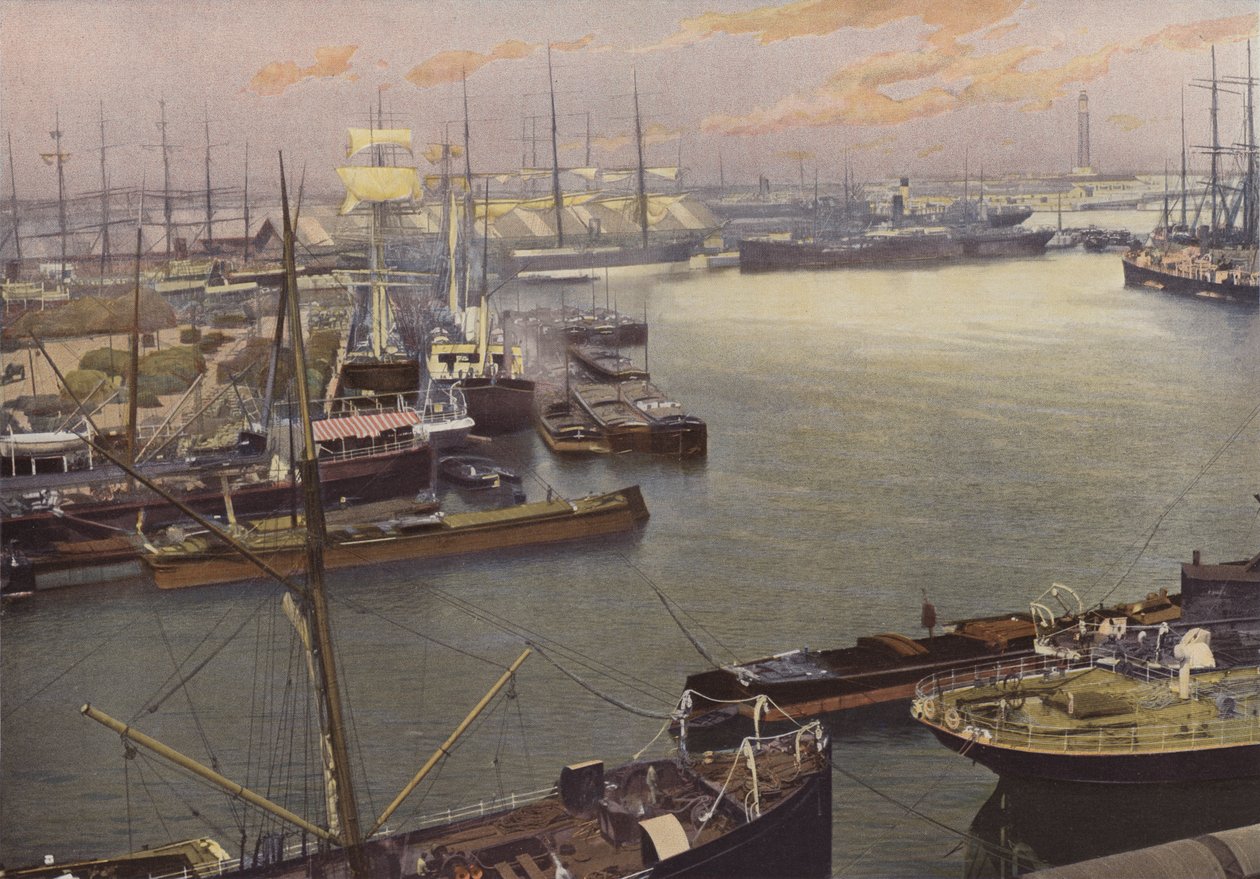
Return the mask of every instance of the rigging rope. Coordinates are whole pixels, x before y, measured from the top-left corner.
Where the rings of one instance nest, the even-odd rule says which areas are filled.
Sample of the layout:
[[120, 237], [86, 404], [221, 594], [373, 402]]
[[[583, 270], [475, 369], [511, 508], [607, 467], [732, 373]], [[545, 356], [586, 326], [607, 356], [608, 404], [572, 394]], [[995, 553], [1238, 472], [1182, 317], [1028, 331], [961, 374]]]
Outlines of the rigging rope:
[[1104, 604], [1120, 586], [1150, 545], [1163, 521], [1194, 487], [1207, 472], [1221, 457], [1260, 413], [1260, 404], [1256, 405], [1241, 423], [1187, 485], [1170, 503], [1157, 518], [1141, 548], [1111, 588], [1100, 600], [1100, 604]]
[[7, 721], [18, 711], [33, 701], [120, 635], [132, 629], [134, 624], [132, 620], [129, 620], [107, 636], [50, 680], [0, 715], [0, 722]]
[[638, 574], [653, 590], [664, 607], [683, 633], [703, 658], [715, 668], [722, 669], [722, 664], [710, 654], [707, 650], [681, 621], [662, 591], [654, 581], [622, 554], [618, 553], [623, 562]]
[[[271, 598], [264, 598], [230, 635], [204, 659], [200, 662], [186, 675], [177, 679], [166, 691], [149, 702], [136, 714], [136, 718], [142, 713], [154, 713], [173, 695], [182, 688], [208, 665], [230, 643], [234, 641]], [[210, 628], [184, 661], [186, 663], [209, 638], [235, 608], [230, 608], [216, 624]], [[164, 686], [179, 674], [179, 670], [183, 663], [177, 663], [175, 671], [163, 682]]]
[[[974, 834], [954, 828], [924, 813], [918, 809], [919, 804], [953, 772], [953, 763], [944, 771], [934, 784], [910, 805], [904, 803], [888, 794], [884, 793], [855, 774], [842, 768], [832, 760], [831, 768], [856, 784], [913, 816], [947, 833], [957, 837], [1001, 858], [1005, 858], [1008, 854], [1006, 848], [992, 843]], [[877, 843], [888, 837], [886, 835], [870, 845], [848, 863], [833, 872], [832, 877], [838, 877], [865, 857]], [[887, 832], [895, 831], [897, 824]]]
[[670, 720], [673, 716], [673, 712], [661, 712], [638, 708], [598, 690], [578, 676], [569, 671], [562, 666], [535, 643], [531, 642], [528, 644], [541, 656], [553, 665], [563, 674], [595, 696], [630, 713], [649, 718]]
[[440, 589], [432, 588], [431, 593], [481, 622], [495, 627], [508, 634], [514, 635], [529, 643], [543, 643], [558, 651], [569, 655], [571, 659], [589, 670], [616, 680], [648, 697], [664, 696], [672, 702], [673, 694], [657, 684], [634, 677], [623, 670], [613, 667], [553, 640], [537, 632], [510, 622]]

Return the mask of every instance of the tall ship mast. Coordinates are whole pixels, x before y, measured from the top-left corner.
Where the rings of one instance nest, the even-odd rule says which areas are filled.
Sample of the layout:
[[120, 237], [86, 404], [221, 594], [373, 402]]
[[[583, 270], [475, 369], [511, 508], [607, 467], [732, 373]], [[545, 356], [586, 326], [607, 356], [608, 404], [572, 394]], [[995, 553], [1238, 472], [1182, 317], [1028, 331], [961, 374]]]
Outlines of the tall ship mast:
[[[311, 876], [381, 877], [570, 877], [574, 879], [695, 879], [718, 876], [743, 879], [775, 875], [820, 879], [831, 874], [831, 760], [829, 739], [816, 722], [783, 736], [745, 738], [737, 750], [688, 754], [685, 725], [676, 756], [641, 759], [610, 768], [596, 758], [566, 765], [554, 789], [480, 802], [471, 809], [450, 810], [410, 831], [382, 830], [515, 674], [532, 649], [523, 651], [396, 796], [373, 820], [362, 815], [349, 744], [350, 722], [338, 672], [323, 566], [324, 526], [309, 397], [299, 381], [300, 408], [306, 448], [301, 464], [307, 525], [305, 582], [281, 574], [205, 517], [193, 517], [285, 586], [284, 609], [303, 648], [315, 697], [325, 795], [323, 820], [303, 816], [88, 704], [81, 712], [123, 737], [127, 750], [145, 749], [292, 828], [298, 844], [257, 846], [252, 856], [232, 859], [214, 845], [214, 869], [250, 879], [307, 879]], [[6, 871], [8, 877], [47, 879], [77, 872], [111, 875], [144, 875], [145, 851], [119, 858], [45, 865]], [[283, 179], [285, 288], [296, 375], [305, 373], [292, 226]]]
[[[446, 300], [456, 327], [449, 329], [436, 328], [429, 339], [426, 366], [428, 378], [437, 385], [459, 391], [479, 433], [493, 435], [513, 432], [531, 427], [535, 382], [525, 377], [524, 355], [520, 346], [510, 343], [504, 329], [491, 326], [488, 279], [489, 217], [491, 212], [488, 181], [482, 211], [482, 259], [478, 306], [466, 305], [471, 292], [471, 261], [476, 213], [473, 201], [466, 91], [464, 97], [464, 197], [460, 208], [451, 189], [444, 211], [446, 226]], [[557, 168], [554, 176], [557, 212], [560, 205]]]
[[[1206, 204], [1200, 204], [1191, 223], [1187, 223], [1183, 147], [1182, 222], [1179, 228], [1170, 228], [1167, 219], [1148, 245], [1125, 253], [1122, 258], [1126, 286], [1191, 296], [1255, 304], [1260, 303], [1260, 266], [1257, 259], [1257, 210], [1260, 205], [1260, 182], [1257, 175], [1257, 148], [1254, 118], [1254, 92], [1257, 81], [1250, 68], [1251, 48], [1247, 43], [1247, 75], [1217, 77], [1215, 52], [1213, 47], [1211, 77], [1191, 84], [1211, 92], [1210, 114], [1211, 144], [1197, 148], [1211, 157]], [[1243, 95], [1244, 124], [1241, 140], [1232, 146], [1221, 145], [1219, 131], [1220, 93]], [[1233, 163], [1234, 168], [1227, 174], [1221, 165]]]
[[[339, 212], [346, 216], [361, 205], [367, 205], [367, 256], [365, 269], [341, 271], [354, 296], [354, 309], [340, 380], [339, 397], [353, 394], [380, 395], [418, 394], [420, 386], [420, 361], [418, 352], [406, 350], [399, 328], [393, 295], [416, 289], [420, 277], [391, 270], [386, 261], [385, 235], [391, 204], [418, 198], [423, 190], [416, 167], [379, 164], [376, 160], [371, 165], [347, 165], [336, 169], [347, 191]], [[411, 152], [411, 131], [407, 129], [349, 128], [347, 158], [371, 149], [377, 156], [386, 150]]]

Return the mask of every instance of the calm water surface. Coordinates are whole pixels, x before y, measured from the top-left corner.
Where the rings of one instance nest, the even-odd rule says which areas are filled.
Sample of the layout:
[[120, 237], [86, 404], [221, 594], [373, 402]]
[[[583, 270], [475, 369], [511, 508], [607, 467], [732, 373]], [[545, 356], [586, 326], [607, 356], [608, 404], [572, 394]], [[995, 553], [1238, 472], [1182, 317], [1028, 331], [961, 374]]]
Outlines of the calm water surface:
[[[378, 813], [532, 636], [569, 670], [625, 704], [652, 712], [667, 711], [685, 675], [706, 665], [661, 606], [651, 582], [673, 600], [695, 634], [724, 661], [795, 648], [846, 645], [860, 635], [893, 630], [917, 635], [922, 590], [946, 619], [1020, 609], [1052, 582], [1068, 583], [1090, 598], [1134, 598], [1177, 583], [1179, 563], [1198, 547], [1210, 561], [1245, 557], [1257, 551], [1257, 423], [1244, 424], [1260, 399], [1260, 319], [1256, 311], [1123, 288], [1119, 256], [1069, 252], [1031, 259], [930, 269], [741, 275], [736, 271], [613, 275], [607, 295], [652, 324], [649, 366], [660, 384], [709, 422], [708, 460], [682, 463], [638, 457], [556, 460], [531, 433], [499, 441], [495, 451], [526, 473], [531, 497], [550, 487], [574, 495], [639, 483], [653, 516], [641, 536], [557, 549], [332, 574], [335, 622], [366, 788], [362, 812]], [[124, 761], [119, 738], [77, 714], [87, 701], [243, 781], [315, 812], [316, 788], [269, 774], [274, 754], [289, 754], [289, 770], [318, 765], [299, 735], [272, 726], [306, 673], [290, 650], [273, 588], [256, 584], [162, 594], [138, 582], [44, 594], [6, 611], [0, 623], [3, 650], [1, 859], [12, 866], [55, 854], [103, 854], [186, 836], [213, 835], [235, 851], [242, 819], [221, 798], [142, 757]], [[947, 752], [896, 708], [842, 721], [836, 729], [834, 865], [841, 876], [957, 876], [983, 868], [984, 850], [961, 835], [1019, 842], [1042, 858], [1061, 861], [1126, 846], [1128, 820], [1108, 823], [1124, 806], [1081, 791], [996, 790], [997, 777]], [[411, 816], [553, 783], [562, 765], [595, 756], [619, 763], [651, 741], [663, 723], [598, 700], [537, 655], [523, 667], [511, 699], [498, 702], [401, 814]], [[1200, 808], [1218, 827], [1254, 821], [1222, 794]], [[172, 687], [173, 664], [196, 665], [237, 628], [241, 632], [185, 687]], [[1089, 219], [1144, 231], [1153, 214]], [[558, 302], [559, 291], [527, 290], [521, 303]], [[1204, 832], [1173, 818], [1164, 835]], [[156, 695], [170, 692], [158, 712], [142, 711]], [[1175, 815], [1183, 792], [1160, 796]], [[566, 292], [569, 302], [591, 298], [590, 288]]]

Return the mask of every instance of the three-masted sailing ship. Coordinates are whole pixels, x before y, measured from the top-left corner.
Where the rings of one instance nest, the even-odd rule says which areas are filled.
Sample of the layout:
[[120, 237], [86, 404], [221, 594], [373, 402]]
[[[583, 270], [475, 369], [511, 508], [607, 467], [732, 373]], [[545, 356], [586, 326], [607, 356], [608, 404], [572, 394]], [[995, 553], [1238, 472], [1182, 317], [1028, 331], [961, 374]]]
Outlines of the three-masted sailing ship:
[[[1260, 241], [1260, 178], [1257, 174], [1257, 148], [1254, 118], [1254, 88], [1256, 81], [1250, 70], [1251, 45], [1248, 41], [1248, 71], [1246, 77], [1218, 77], [1213, 47], [1211, 79], [1194, 83], [1211, 91], [1211, 144], [1204, 149], [1210, 159], [1210, 172], [1203, 200], [1196, 207], [1192, 218], [1188, 213], [1184, 145], [1182, 152], [1180, 222], [1173, 224], [1166, 203], [1164, 220], [1147, 246], [1131, 249], [1122, 256], [1125, 286], [1253, 304], [1260, 302]], [[1223, 90], [1232, 93], [1237, 86], [1245, 89], [1245, 120], [1242, 144], [1230, 147], [1222, 145], [1219, 133], [1219, 93]], [[1222, 165], [1221, 158], [1234, 158], [1240, 166], [1230, 175]]]
[[[286, 585], [285, 608], [306, 649], [321, 731], [326, 813], [322, 820], [303, 817], [88, 705], [81, 712], [121, 735], [127, 747], [154, 751], [242, 802], [263, 810], [302, 832], [305, 841], [297, 848], [261, 846], [251, 860], [216, 865], [244, 877], [459, 877], [511, 879], [626, 877], [745, 877], [786, 876], [819, 879], [831, 873], [831, 786], [829, 740], [816, 724], [783, 737], [746, 739], [736, 751], [634, 761], [614, 768], [594, 759], [565, 766], [556, 788], [534, 797], [515, 798], [501, 807], [451, 813], [432, 825], [406, 832], [382, 833], [382, 828], [503, 685], [508, 683], [529, 652], [521, 655], [397, 797], [373, 821], [361, 818], [353, 774], [323, 573], [324, 525], [308, 390], [297, 382], [306, 444], [300, 464], [307, 526], [305, 583], [287, 579], [258, 559], [259, 566]], [[287, 195], [281, 164], [284, 211], [286, 282], [294, 357], [301, 376], [304, 356]], [[8, 872], [26, 878], [59, 876], [76, 865], [66, 863]], [[117, 868], [118, 861], [83, 862], [94, 867]]]

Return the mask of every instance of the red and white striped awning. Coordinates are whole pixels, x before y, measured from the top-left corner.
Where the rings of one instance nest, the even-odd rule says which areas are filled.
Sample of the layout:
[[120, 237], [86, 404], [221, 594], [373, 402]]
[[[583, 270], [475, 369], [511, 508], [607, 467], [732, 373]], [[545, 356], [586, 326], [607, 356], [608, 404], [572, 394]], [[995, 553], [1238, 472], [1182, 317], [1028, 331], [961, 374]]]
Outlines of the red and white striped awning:
[[413, 411], [395, 411], [338, 416], [314, 421], [313, 426], [315, 441], [322, 442], [345, 438], [371, 438], [391, 429], [414, 425], [420, 421], [419, 412]]

